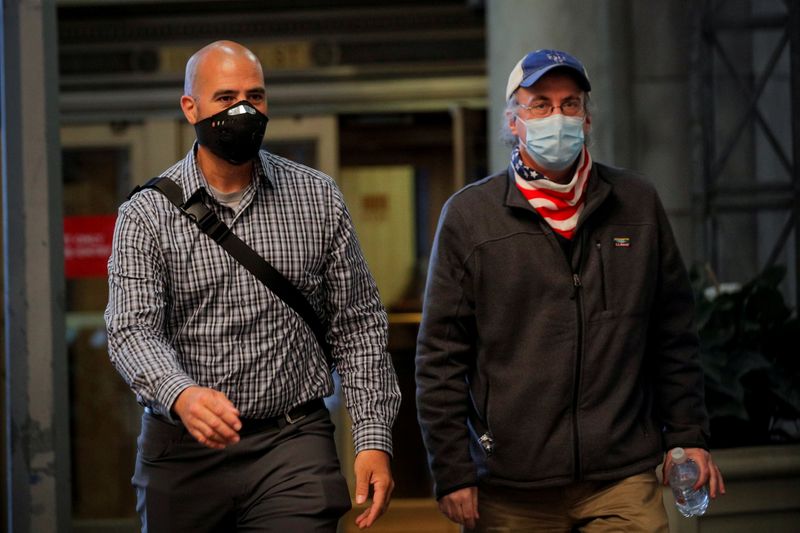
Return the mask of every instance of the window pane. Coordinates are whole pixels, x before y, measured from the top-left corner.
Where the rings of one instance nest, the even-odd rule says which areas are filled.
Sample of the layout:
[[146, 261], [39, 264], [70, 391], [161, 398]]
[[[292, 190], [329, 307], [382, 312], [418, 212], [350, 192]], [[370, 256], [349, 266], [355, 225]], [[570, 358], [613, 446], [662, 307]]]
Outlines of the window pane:
[[[72, 491], [73, 517], [78, 522], [86, 520], [130, 518], [135, 515], [135, 498], [130, 482], [135, 457], [140, 411], [133, 394], [109, 362], [103, 313], [108, 297], [107, 279], [103, 270], [90, 272], [86, 269], [78, 269], [79, 273], [70, 275], [66, 281], [66, 326], [69, 363]], [[85, 217], [78, 230], [70, 230], [69, 240], [77, 244], [69, 246], [79, 255], [78, 262], [88, 261], [93, 243], [91, 237], [101, 221], [107, 223], [115, 213], [121, 199], [120, 188], [128, 184], [129, 151], [125, 147], [67, 148], [63, 150], [64, 210], [65, 217]]]

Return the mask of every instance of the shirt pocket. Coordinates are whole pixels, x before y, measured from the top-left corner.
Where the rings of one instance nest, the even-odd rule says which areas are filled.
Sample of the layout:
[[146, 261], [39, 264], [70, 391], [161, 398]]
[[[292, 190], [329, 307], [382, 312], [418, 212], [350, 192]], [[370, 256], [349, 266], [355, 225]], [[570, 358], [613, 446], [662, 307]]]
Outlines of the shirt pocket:
[[224, 249], [209, 237], [193, 227], [187, 228], [176, 228], [172, 233], [168, 245], [164, 247], [170, 281], [170, 288], [174, 295], [174, 301], [194, 309], [222, 297], [221, 291], [230, 290], [232, 282], [230, 278], [234, 260]]

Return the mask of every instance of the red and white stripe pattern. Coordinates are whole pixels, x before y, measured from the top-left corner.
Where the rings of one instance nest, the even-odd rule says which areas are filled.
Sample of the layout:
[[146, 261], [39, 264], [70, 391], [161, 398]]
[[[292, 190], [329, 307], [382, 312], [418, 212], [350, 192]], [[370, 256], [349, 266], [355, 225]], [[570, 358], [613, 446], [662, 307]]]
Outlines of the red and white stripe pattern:
[[592, 163], [591, 156], [584, 145], [579, 161], [575, 175], [569, 183], [561, 184], [545, 179], [525, 180], [515, 170], [515, 179], [516, 185], [523, 195], [551, 227], [556, 232], [566, 238], [571, 240], [584, 206], [584, 196]]

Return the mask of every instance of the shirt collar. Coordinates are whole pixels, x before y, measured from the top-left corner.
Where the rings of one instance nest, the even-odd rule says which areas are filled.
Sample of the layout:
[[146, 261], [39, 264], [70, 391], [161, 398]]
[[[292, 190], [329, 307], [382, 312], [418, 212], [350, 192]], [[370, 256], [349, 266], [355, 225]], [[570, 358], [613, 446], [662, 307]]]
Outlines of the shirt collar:
[[[198, 165], [197, 158], [197, 152], [198, 144], [196, 140], [191, 149], [186, 156], [183, 161], [181, 174], [184, 178], [183, 194], [185, 203], [197, 190], [203, 189], [209, 197], [214, 198], [209, 186]], [[263, 150], [260, 150], [254, 165], [255, 177], [253, 181], [254, 189], [258, 189], [262, 183], [270, 187], [274, 187], [275, 183], [272, 167], [270, 163], [270, 154]]]
[[259, 163], [255, 165], [258, 179], [257, 182], [263, 182], [271, 187], [275, 187], [276, 183], [274, 172], [274, 166], [272, 163], [272, 155], [264, 149], [259, 151]]

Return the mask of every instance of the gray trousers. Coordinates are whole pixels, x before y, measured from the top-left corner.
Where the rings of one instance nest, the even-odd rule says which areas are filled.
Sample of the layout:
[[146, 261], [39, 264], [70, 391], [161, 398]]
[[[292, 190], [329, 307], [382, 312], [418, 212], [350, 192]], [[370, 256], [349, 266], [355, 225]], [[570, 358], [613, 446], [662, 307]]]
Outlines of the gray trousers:
[[333, 437], [334, 427], [326, 409], [321, 409], [292, 424], [261, 427], [251, 431], [245, 426], [240, 433], [241, 441], [222, 450], [213, 450], [198, 443], [182, 425], [174, 425], [148, 413], [143, 414], [135, 471], [132, 482], [137, 494], [137, 511], [141, 519], [143, 533], [212, 532], [335, 532], [339, 518], [351, 508], [348, 489], [337, 458]]

